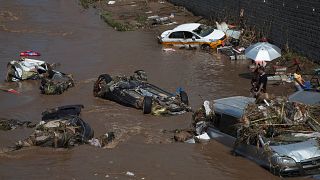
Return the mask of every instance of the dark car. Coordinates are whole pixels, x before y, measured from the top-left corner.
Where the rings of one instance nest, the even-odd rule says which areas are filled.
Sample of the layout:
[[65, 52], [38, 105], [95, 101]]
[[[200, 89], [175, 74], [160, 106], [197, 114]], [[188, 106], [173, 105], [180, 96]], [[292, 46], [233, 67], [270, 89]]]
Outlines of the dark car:
[[114, 101], [126, 106], [134, 107], [138, 109], [142, 109], [144, 114], [148, 114], [151, 113], [155, 115], [168, 114], [181, 114], [185, 112], [190, 110], [187, 93], [180, 88], [178, 94], [173, 94], [166, 91], [158, 87], [147, 82], [147, 78], [146, 74], [143, 70], [139, 70], [134, 72], [132, 76], [111, 76], [107, 74], [100, 75], [94, 85], [93, 93], [95, 97], [98, 97]]

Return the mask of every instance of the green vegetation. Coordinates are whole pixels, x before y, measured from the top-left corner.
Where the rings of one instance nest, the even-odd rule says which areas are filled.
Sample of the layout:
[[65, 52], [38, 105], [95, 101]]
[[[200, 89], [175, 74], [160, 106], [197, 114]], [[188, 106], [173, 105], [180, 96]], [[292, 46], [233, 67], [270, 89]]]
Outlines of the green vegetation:
[[80, 1], [80, 5], [85, 9], [88, 9], [90, 5], [100, 0], [78, 0]]
[[148, 18], [146, 15], [137, 14], [135, 20], [140, 24], [145, 24]]
[[112, 18], [112, 15], [108, 12], [104, 11], [100, 16], [105, 22], [116, 30], [119, 31], [129, 31], [134, 30], [134, 27], [128, 23], [123, 23], [116, 20]]

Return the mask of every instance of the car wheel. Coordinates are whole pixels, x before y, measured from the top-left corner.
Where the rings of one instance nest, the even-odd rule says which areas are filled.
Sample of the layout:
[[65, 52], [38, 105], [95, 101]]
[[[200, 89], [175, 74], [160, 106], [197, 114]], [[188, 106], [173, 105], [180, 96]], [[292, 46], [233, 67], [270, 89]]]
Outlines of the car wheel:
[[202, 50], [209, 51], [211, 49], [210, 45], [206, 44], [202, 44], [201, 47]]
[[239, 156], [238, 155], [233, 149], [231, 152], [231, 155], [235, 156]]
[[143, 112], [144, 114], [148, 114], [151, 113], [152, 109], [152, 97], [148, 96], [146, 96], [144, 97], [143, 106]]
[[103, 75], [100, 75], [98, 79], [95, 83], [94, 86], [94, 88], [93, 92], [95, 97], [99, 97], [105, 94], [107, 84], [111, 82], [112, 81], [112, 77], [110, 75], [106, 74], [101, 74]]
[[181, 91], [180, 94], [181, 102], [182, 102], [187, 105], [189, 105], [189, 102], [187, 93], [185, 91]]

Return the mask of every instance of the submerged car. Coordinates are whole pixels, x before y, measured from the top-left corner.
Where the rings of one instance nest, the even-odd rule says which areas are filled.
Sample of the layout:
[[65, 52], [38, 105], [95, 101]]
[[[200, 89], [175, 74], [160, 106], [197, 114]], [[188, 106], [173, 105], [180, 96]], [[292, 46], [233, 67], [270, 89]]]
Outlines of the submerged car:
[[162, 44], [167, 45], [171, 45], [181, 47], [189, 46], [190, 47], [199, 47], [203, 49], [212, 48], [216, 48], [219, 46], [223, 46], [226, 40], [226, 36], [224, 32], [220, 30], [215, 29], [212, 27], [197, 23], [189, 23], [185, 24], [182, 24], [171, 30], [168, 30], [162, 33], [158, 38], [159, 42]]
[[7, 72], [6, 81], [13, 82], [31, 79], [40, 79], [42, 75], [48, 71], [50, 65], [44, 61], [33, 59], [26, 58], [22, 58], [19, 60], [14, 60], [9, 62], [7, 66]]
[[[292, 120], [290, 124], [282, 123], [276, 119], [280, 123], [276, 124], [270, 124], [262, 116], [249, 124], [244, 121], [244, 113], [249, 104], [253, 104], [256, 99], [240, 96], [219, 99], [214, 101], [214, 108], [215, 118], [207, 128], [207, 132], [209, 137], [233, 148], [234, 153], [245, 157], [253, 161], [277, 175], [284, 176], [311, 175], [320, 173], [320, 146], [318, 141], [320, 136], [319, 130], [320, 124], [308, 116], [304, 116], [304, 105], [286, 101], [289, 110], [296, 113], [285, 113], [281, 116], [288, 117], [292, 117], [295, 119], [303, 118], [304, 122], [293, 121], [292, 118], [283, 118], [288, 122]], [[266, 113], [266, 106], [259, 105], [257, 111], [262, 114]], [[252, 113], [245, 116], [253, 118], [257, 114]], [[278, 107], [284, 106], [280, 104]], [[263, 122], [259, 124], [256, 122]]]
[[114, 101], [126, 106], [134, 107], [138, 109], [142, 109], [144, 114], [148, 114], [151, 113], [155, 115], [168, 114], [181, 114], [186, 112], [190, 110], [187, 93], [181, 89], [180, 89], [178, 94], [173, 94], [166, 91], [158, 87], [147, 82], [147, 78], [146, 73], [142, 70], [134, 71], [134, 75], [130, 76], [111, 76], [107, 74], [100, 75], [94, 85], [93, 93], [95, 97], [98, 97]]
[[49, 147], [60, 148], [69, 148], [78, 145], [87, 143], [93, 138], [94, 134], [93, 130], [88, 123], [83, 120], [79, 117], [83, 105], [67, 105], [47, 110], [42, 113], [42, 120], [36, 127], [33, 133], [27, 138], [21, 141], [18, 141], [16, 144], [15, 150], [20, 149], [24, 147], [35, 146]]

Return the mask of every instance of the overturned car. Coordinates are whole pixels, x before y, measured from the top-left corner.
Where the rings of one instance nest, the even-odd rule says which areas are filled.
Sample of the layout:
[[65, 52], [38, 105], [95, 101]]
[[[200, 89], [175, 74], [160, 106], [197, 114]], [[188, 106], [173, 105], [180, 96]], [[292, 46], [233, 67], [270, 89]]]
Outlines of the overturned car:
[[206, 130], [210, 138], [214, 139], [233, 148], [233, 152], [243, 156], [253, 161], [277, 175], [284, 176], [300, 176], [311, 175], [320, 173], [320, 146], [319, 142], [320, 136], [319, 130], [320, 126], [319, 119], [319, 106], [311, 106], [304, 104], [294, 102], [290, 102], [284, 98], [276, 98], [264, 104], [256, 104], [255, 99], [241, 96], [219, 99], [214, 101], [214, 117], [210, 116], [205, 118], [208, 123]]
[[154, 115], [159, 115], [168, 114], [172, 115], [185, 113], [185, 112], [190, 110], [187, 93], [180, 88], [179, 93], [175, 95], [168, 92], [158, 87], [147, 82], [147, 78], [146, 73], [142, 70], [134, 71], [134, 75], [130, 76], [111, 76], [107, 74], [100, 75], [94, 85], [93, 93], [95, 97], [99, 97], [117, 102], [123, 105], [134, 107], [138, 109], [142, 109], [144, 114], [152, 113]]

